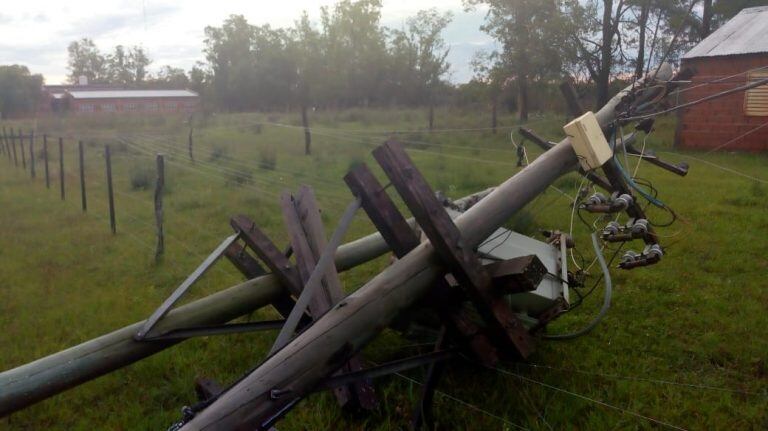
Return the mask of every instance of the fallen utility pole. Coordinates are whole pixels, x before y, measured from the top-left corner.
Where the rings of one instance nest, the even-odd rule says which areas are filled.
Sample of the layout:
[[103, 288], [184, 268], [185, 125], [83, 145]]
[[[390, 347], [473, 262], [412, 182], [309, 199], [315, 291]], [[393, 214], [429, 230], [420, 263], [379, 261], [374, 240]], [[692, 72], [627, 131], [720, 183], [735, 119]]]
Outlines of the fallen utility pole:
[[[184, 340], [170, 340], [147, 342], [135, 341], [134, 336], [145, 323], [142, 321], [27, 364], [0, 373], [0, 418], [73, 387], [157, 353]], [[252, 312], [277, 300], [284, 291], [274, 276], [269, 274], [216, 293], [170, 311], [157, 325], [158, 332], [166, 332], [174, 329], [223, 323]], [[339, 247], [335, 260], [337, 270], [344, 271], [374, 259], [388, 252], [389, 248], [379, 233], [375, 233]]]
[[[271, 424], [341, 366], [394, 320], [401, 311], [409, 308], [426, 295], [445, 270], [431, 242], [423, 242], [341, 302], [283, 348], [272, 355], [251, 373], [243, 378], [184, 426], [183, 430], [267, 429]], [[475, 247], [561, 176], [579, 168], [579, 162], [570, 142], [570, 138], [566, 138], [517, 174], [503, 183], [487, 196], [456, 219], [455, 223], [466, 246]], [[615, 109], [633, 87], [628, 87], [613, 98], [596, 114], [598, 122], [603, 128], [609, 125], [615, 120]]]

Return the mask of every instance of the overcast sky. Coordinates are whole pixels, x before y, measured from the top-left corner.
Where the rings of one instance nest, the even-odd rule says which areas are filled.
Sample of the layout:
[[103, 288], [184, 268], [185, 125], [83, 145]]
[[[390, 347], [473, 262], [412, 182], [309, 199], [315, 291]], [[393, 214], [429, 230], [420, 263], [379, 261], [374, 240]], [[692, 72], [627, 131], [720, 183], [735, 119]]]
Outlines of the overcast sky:
[[[206, 25], [220, 25], [229, 14], [244, 14], [251, 24], [259, 25], [268, 23], [274, 27], [291, 26], [302, 10], [307, 10], [312, 20], [317, 21], [320, 6], [335, 3], [331, 0], [190, 0], [183, 1], [161, 0], [3, 0], [3, 6], [0, 10], [0, 64], [24, 64], [34, 73], [42, 73], [49, 84], [62, 83], [66, 78], [67, 46], [69, 42], [84, 37], [91, 37], [102, 51], [110, 51], [116, 44], [145, 46], [153, 61], [152, 70], [167, 65], [188, 69], [198, 61], [203, 60], [203, 30]], [[382, 20], [385, 26], [402, 28], [406, 18], [419, 10], [433, 7], [454, 13], [454, 20], [444, 34], [450, 46], [451, 80], [455, 82], [467, 82], [472, 73], [468, 63], [477, 49], [493, 49], [493, 41], [479, 29], [484, 17], [483, 10], [464, 12], [460, 0], [383, 0]]]

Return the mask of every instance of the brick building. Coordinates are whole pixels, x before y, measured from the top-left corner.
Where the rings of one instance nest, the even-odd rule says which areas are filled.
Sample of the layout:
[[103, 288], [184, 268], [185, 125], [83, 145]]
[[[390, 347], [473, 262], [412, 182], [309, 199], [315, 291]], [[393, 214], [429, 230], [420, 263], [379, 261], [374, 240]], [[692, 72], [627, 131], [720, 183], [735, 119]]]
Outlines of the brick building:
[[90, 90], [69, 89], [63, 94], [65, 110], [75, 115], [120, 114], [165, 114], [192, 113], [198, 111], [200, 107], [200, 102], [198, 94], [189, 90]]
[[[745, 9], [683, 56], [682, 67], [694, 69], [695, 73], [691, 84], [687, 85], [680, 95], [679, 103], [696, 100], [719, 92], [768, 78], [768, 6]], [[713, 149], [755, 151], [768, 151], [768, 85], [762, 85], [746, 92], [739, 92], [713, 101], [700, 104], [679, 112], [676, 136], [676, 145], [681, 148], [696, 149]]]

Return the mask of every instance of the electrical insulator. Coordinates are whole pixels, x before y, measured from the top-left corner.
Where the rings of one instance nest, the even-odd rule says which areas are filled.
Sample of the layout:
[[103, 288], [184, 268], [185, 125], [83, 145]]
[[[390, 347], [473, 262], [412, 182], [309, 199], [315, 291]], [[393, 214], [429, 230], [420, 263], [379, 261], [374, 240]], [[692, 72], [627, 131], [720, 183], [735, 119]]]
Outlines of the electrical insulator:
[[619, 208], [622, 210], [627, 208], [633, 203], [634, 199], [628, 194], [623, 194], [616, 196], [617, 192], [612, 198], [611, 203], [612, 208]]
[[620, 268], [628, 270], [640, 267], [649, 266], [658, 263], [661, 259], [663, 255], [663, 250], [659, 244], [648, 244], [641, 255], [633, 251], [629, 251], [625, 253], [619, 265]]
[[603, 236], [606, 237], [617, 235], [622, 229], [620, 225], [615, 221], [610, 221], [603, 230]]
[[663, 257], [664, 253], [660, 245], [658, 244], [648, 244], [643, 251], [643, 255], [650, 259], [654, 259], [659, 260]]
[[648, 231], [648, 221], [645, 219], [638, 219], [634, 221], [631, 227], [631, 231], [634, 237], [641, 237], [645, 235]]
[[622, 265], [626, 264], [630, 264], [635, 262], [642, 256], [635, 251], [629, 250], [622, 257], [621, 263]]
[[607, 198], [604, 194], [600, 193], [595, 193], [587, 199], [586, 204], [587, 205], [598, 205], [607, 203], [608, 199]]

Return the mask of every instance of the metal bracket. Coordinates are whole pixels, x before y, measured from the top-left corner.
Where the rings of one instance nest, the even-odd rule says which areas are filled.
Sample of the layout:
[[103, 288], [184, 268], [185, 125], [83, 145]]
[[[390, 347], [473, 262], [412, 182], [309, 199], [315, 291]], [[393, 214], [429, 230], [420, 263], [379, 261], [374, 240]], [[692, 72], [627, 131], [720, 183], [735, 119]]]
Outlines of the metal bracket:
[[138, 341], [144, 340], [160, 319], [161, 319], [169, 312], [171, 308], [186, 292], [195, 282], [205, 274], [222, 255], [226, 249], [238, 239], [239, 234], [234, 234], [224, 240], [177, 288], [155, 311], [144, 324], [134, 338]]

